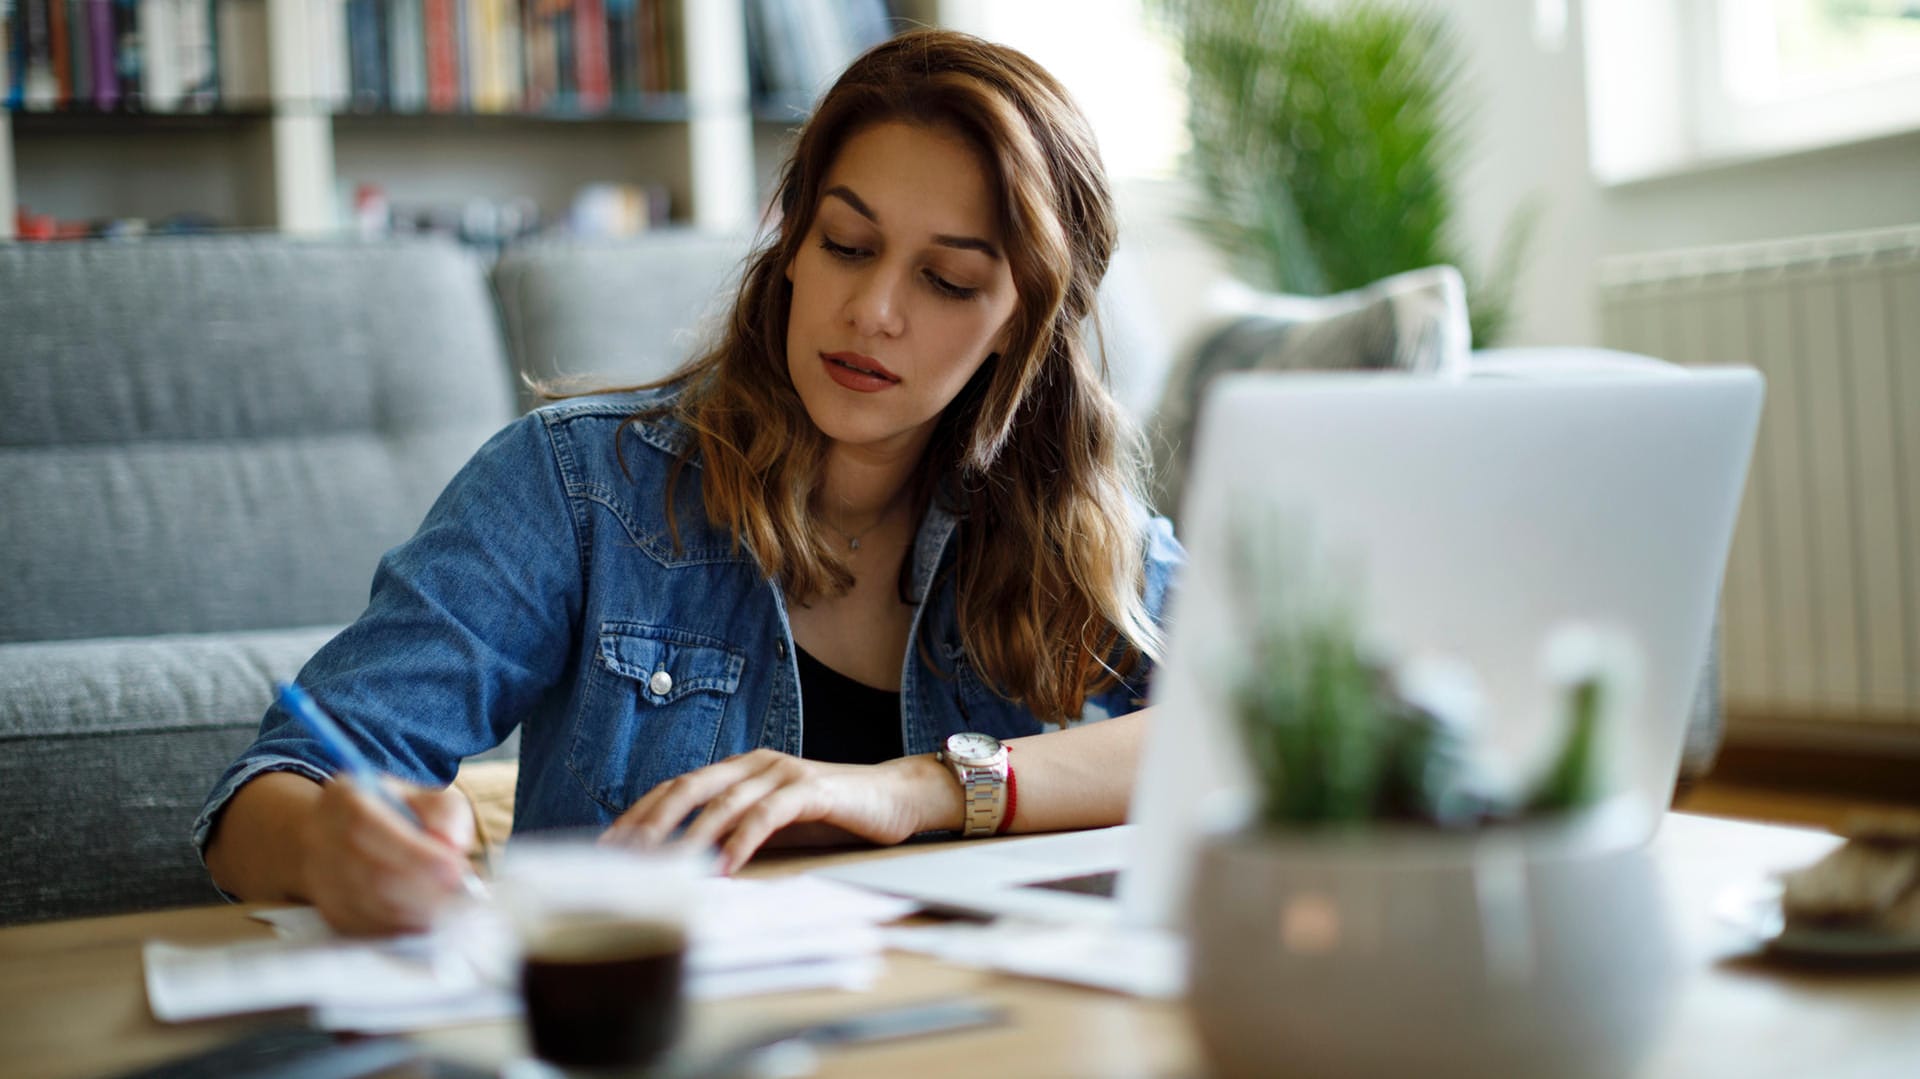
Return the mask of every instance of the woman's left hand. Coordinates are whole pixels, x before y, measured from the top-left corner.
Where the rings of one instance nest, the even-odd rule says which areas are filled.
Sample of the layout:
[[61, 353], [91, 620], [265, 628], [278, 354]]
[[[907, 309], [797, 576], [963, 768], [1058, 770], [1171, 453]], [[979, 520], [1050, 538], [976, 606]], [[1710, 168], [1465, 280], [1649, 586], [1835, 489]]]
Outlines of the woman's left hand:
[[602, 837], [602, 842], [654, 845], [664, 842], [689, 814], [700, 811], [682, 838], [686, 843], [716, 846], [720, 853], [719, 872], [732, 873], [779, 830], [798, 824], [827, 825], [878, 844], [895, 844], [920, 831], [949, 826], [961, 816], [961, 794], [949, 771], [930, 756], [904, 758], [875, 765], [824, 764], [762, 748], [679, 776], [653, 788], [618, 818]]

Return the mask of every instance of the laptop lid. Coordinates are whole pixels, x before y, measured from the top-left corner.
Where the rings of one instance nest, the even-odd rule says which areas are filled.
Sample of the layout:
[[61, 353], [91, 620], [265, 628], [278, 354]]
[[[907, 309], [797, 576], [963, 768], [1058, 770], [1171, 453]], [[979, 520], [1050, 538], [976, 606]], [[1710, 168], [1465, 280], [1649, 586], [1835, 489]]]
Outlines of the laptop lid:
[[1217, 379], [1204, 403], [1180, 533], [1191, 558], [1172, 603], [1168, 654], [1151, 693], [1155, 712], [1130, 813], [1135, 847], [1120, 882], [1123, 921], [1161, 926], [1176, 922], [1196, 840], [1211, 816], [1249, 802], [1253, 788], [1213, 658], [1235, 645], [1225, 560], [1230, 519], [1253, 504], [1308, 522], [1319, 546], [1359, 570], [1361, 622], [1392, 654], [1441, 653], [1472, 665], [1483, 689], [1482, 737], [1526, 775], [1559, 729], [1558, 704], [1540, 669], [1541, 647], [1550, 631], [1569, 621], [1599, 622], [1628, 632], [1642, 652], [1641, 692], [1618, 738], [1611, 783], [1638, 803], [1648, 837], [1668, 804], [1694, 694], [1703, 668], [1720, 585], [1761, 409], [1764, 382], [1752, 369], [1670, 369], [1592, 379], [1451, 382], [1373, 374], [1242, 374]]

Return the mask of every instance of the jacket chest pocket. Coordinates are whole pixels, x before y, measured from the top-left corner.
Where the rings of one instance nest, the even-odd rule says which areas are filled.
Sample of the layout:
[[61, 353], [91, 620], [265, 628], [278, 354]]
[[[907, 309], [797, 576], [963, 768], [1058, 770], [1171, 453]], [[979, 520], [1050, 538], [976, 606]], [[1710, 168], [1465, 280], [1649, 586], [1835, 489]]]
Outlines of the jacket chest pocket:
[[739, 687], [746, 660], [743, 653], [714, 638], [674, 628], [623, 622], [603, 623], [587, 664], [587, 685], [569, 745], [568, 766], [590, 796], [617, 815], [659, 782], [713, 762], [728, 704]]

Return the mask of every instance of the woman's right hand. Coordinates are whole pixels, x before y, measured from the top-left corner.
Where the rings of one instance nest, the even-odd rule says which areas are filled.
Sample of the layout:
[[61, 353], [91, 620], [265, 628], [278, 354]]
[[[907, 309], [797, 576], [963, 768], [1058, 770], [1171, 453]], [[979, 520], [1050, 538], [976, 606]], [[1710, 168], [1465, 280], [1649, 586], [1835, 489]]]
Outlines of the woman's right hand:
[[302, 892], [336, 931], [354, 936], [425, 930], [438, 910], [463, 891], [462, 878], [468, 867], [465, 853], [474, 839], [473, 811], [466, 797], [457, 788], [437, 789], [414, 786], [388, 779], [389, 788], [416, 813], [425, 829], [412, 825], [380, 800], [337, 778], [324, 784], [315, 811], [305, 819]]

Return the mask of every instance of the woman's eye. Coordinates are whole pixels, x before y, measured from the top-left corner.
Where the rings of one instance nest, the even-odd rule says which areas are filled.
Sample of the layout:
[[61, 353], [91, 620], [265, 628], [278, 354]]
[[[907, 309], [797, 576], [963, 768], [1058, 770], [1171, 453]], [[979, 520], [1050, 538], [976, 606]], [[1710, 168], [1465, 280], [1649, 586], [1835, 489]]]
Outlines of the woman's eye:
[[940, 293], [953, 299], [969, 299], [977, 294], [979, 289], [957, 285], [932, 272], [927, 272], [926, 277], [930, 284]]
[[844, 260], [851, 260], [859, 257], [865, 253], [859, 249], [837, 243], [822, 233], [820, 247], [825, 251], [836, 258]]

